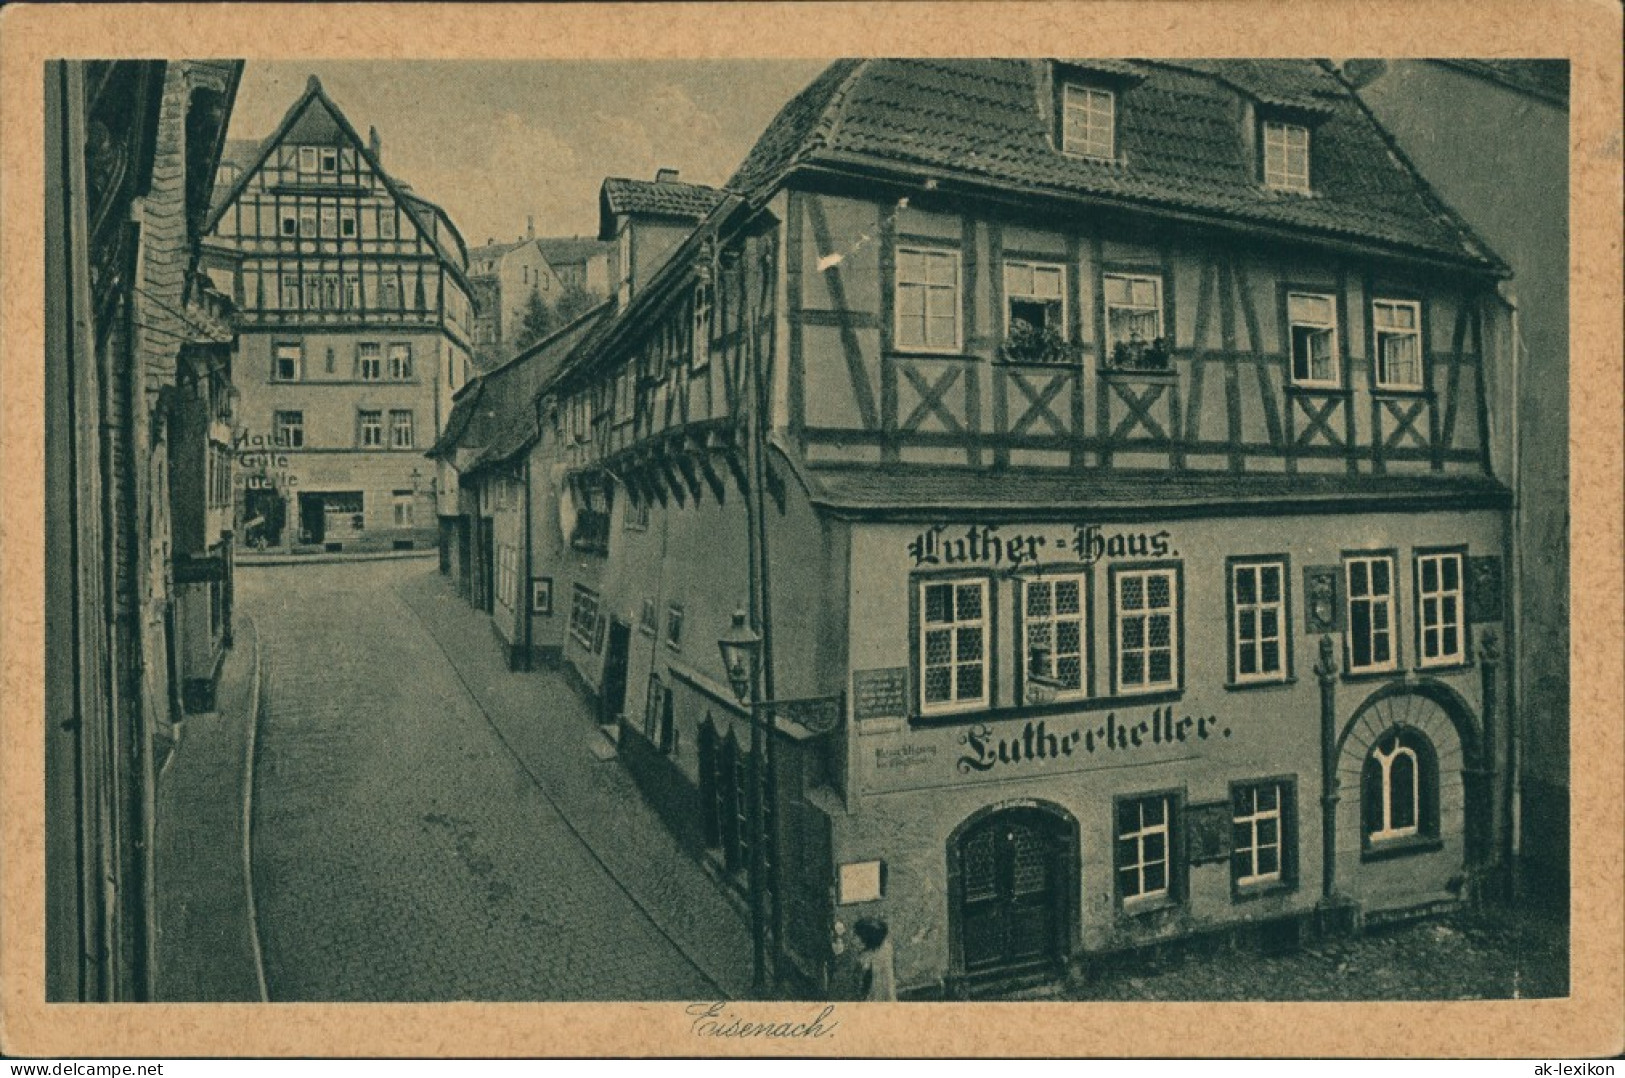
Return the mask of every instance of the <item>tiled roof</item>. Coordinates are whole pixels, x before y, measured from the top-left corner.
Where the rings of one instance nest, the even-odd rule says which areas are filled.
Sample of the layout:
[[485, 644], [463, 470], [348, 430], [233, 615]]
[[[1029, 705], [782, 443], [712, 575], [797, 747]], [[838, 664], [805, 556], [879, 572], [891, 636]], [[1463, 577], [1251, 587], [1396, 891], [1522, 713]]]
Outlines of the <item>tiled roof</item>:
[[609, 244], [589, 237], [543, 237], [536, 241], [549, 264], [556, 267], [583, 262], [597, 255], [606, 254], [612, 249]]
[[505, 243], [496, 243], [474, 247], [469, 250], [469, 261], [472, 272], [475, 262], [480, 260], [497, 259], [512, 251], [524, 246], [526, 242], [536, 242], [522, 239]]
[[[818, 164], [922, 173], [1004, 191], [1101, 201], [1376, 245], [1496, 269], [1499, 263], [1392, 148], [1388, 137], [1336, 74], [1318, 62], [1303, 60], [1137, 61], [1066, 61], [1119, 85], [1118, 160], [1098, 161], [1064, 154], [1056, 147], [1051, 125], [1050, 62], [1028, 60], [839, 60], [783, 108], [726, 186], [760, 202], [796, 167]], [[1275, 191], [1262, 187], [1240, 129], [1243, 102], [1296, 110], [1313, 124], [1314, 190], [1312, 195]]]
[[601, 191], [601, 203], [610, 215], [636, 213], [701, 219], [723, 199], [725, 193], [715, 188], [676, 181], [645, 181], [612, 177], [604, 180]]
[[[613, 306], [604, 302], [480, 378], [480, 398], [464, 428], [454, 440], [457, 448], [478, 448], [484, 450], [464, 469], [465, 473], [506, 460], [532, 443], [537, 434], [535, 401], [539, 390], [549, 381], [575, 349], [589, 339], [613, 313]], [[455, 420], [459, 399], [451, 417]]]
[[1003, 473], [969, 469], [922, 470], [916, 466], [867, 464], [860, 467], [826, 467], [806, 470], [813, 503], [841, 513], [920, 520], [955, 512], [1038, 516], [1103, 511], [1167, 517], [1242, 508], [1250, 513], [1357, 498], [1366, 504], [1376, 499], [1418, 508], [1446, 505], [1453, 496], [1501, 505], [1509, 496], [1507, 488], [1492, 478], [1468, 476], [1296, 474], [1115, 471], [1081, 477], [1072, 471]]

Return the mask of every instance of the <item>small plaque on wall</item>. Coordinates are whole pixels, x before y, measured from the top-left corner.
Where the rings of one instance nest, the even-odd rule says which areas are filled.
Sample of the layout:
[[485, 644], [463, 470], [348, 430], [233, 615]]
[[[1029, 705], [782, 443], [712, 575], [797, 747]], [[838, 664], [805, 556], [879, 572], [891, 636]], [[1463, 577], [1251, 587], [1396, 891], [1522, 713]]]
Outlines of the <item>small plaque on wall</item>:
[[906, 717], [907, 712], [907, 694], [908, 680], [906, 667], [854, 670], [853, 677], [853, 715], [857, 721]]
[[1466, 605], [1468, 620], [1472, 622], [1493, 622], [1502, 619], [1502, 581], [1501, 558], [1494, 556], [1467, 558], [1467, 584]]
[[885, 866], [883, 861], [876, 860], [841, 864], [839, 871], [839, 884], [838, 905], [875, 901], [883, 897], [885, 880]]
[[1232, 818], [1228, 801], [1188, 805], [1185, 813], [1188, 841], [1188, 861], [1194, 865], [1226, 860], [1229, 856]]
[[1341, 571], [1339, 566], [1307, 566], [1304, 570], [1304, 605], [1306, 628], [1310, 634], [1342, 632]]

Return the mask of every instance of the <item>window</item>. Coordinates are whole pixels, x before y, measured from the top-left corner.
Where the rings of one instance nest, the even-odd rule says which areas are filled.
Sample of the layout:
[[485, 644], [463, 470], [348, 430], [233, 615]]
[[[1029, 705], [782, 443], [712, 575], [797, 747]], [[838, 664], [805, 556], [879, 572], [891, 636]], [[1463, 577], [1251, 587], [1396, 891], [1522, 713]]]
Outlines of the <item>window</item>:
[[712, 324], [713, 294], [711, 286], [705, 282], [696, 287], [693, 304], [692, 370], [698, 372], [708, 364], [710, 356], [710, 341]]
[[404, 529], [413, 527], [413, 504], [414, 496], [412, 490], [394, 490], [392, 494], [393, 498], [393, 522], [395, 527]]
[[1178, 624], [1179, 583], [1177, 568], [1116, 570], [1113, 575], [1113, 632], [1116, 691], [1129, 692], [1179, 688], [1180, 674]]
[[644, 735], [662, 753], [669, 754], [675, 749], [675, 731], [673, 717], [673, 703], [671, 690], [655, 675], [650, 675], [644, 720]]
[[336, 174], [338, 167], [338, 154], [336, 148], [321, 148], [320, 153], [320, 171], [324, 174]]
[[380, 380], [382, 376], [382, 363], [379, 343], [373, 342], [363, 342], [358, 345], [358, 377], [364, 381], [371, 381]]
[[1420, 666], [1459, 665], [1466, 660], [1465, 628], [1463, 622], [1462, 557], [1458, 552], [1418, 554], [1416, 558], [1416, 594]]
[[1264, 182], [1266, 186], [1285, 190], [1308, 191], [1310, 187], [1310, 139], [1308, 129], [1302, 126], [1275, 122], [1264, 122], [1263, 127], [1263, 147]]
[[598, 613], [598, 597], [596, 593], [581, 585], [575, 585], [573, 590], [570, 623], [571, 636], [584, 648], [592, 649]]
[[1378, 739], [1366, 759], [1362, 774], [1362, 806], [1363, 828], [1367, 845], [1373, 847], [1384, 843], [1434, 837], [1437, 832], [1437, 760], [1431, 744], [1417, 731], [1410, 727], [1395, 726]]
[[[1007, 260], [1004, 267], [1004, 285], [1006, 301], [1005, 328], [1007, 336], [1014, 336], [1020, 332], [1044, 333], [1053, 332], [1063, 340], [1067, 337], [1067, 312], [1065, 298], [1065, 269], [1062, 265]], [[1018, 324], [1024, 324], [1028, 330], [1018, 330]]]
[[1345, 561], [1347, 597], [1348, 669], [1351, 674], [1394, 669], [1397, 665], [1392, 629], [1394, 597], [1393, 580], [1393, 556], [1381, 555], [1348, 557]]
[[339, 234], [344, 237], [354, 237], [356, 233], [356, 214], [353, 208], [347, 207], [340, 210], [339, 229]]
[[497, 549], [496, 582], [496, 597], [499, 602], [510, 608], [516, 608], [518, 601], [518, 551], [516, 547], [506, 544], [500, 544]]
[[304, 427], [302, 411], [278, 411], [273, 414], [273, 439], [278, 446], [290, 448], [300, 448], [304, 446]]
[[379, 234], [381, 238], [392, 239], [396, 237], [396, 210], [391, 206], [381, 209], [379, 220]]
[[413, 449], [414, 436], [413, 427], [413, 413], [409, 410], [396, 410], [390, 412], [390, 424], [391, 448], [398, 449]]
[[363, 410], [358, 413], [359, 433], [358, 438], [360, 446], [364, 448], [381, 448], [383, 443], [383, 429], [382, 412], [374, 410]]
[[280, 279], [280, 288], [281, 308], [285, 310], [299, 310], [302, 306], [300, 278], [295, 274], [283, 274]]
[[299, 216], [300, 222], [299, 229], [301, 237], [312, 238], [317, 237], [317, 229], [318, 215], [317, 208], [313, 205], [306, 205], [299, 208]]
[[918, 582], [919, 628], [917, 659], [921, 714], [935, 714], [966, 710], [988, 704], [987, 640], [989, 627], [988, 582], [985, 578], [953, 580], [923, 580]]
[[1420, 322], [1420, 306], [1417, 302], [1376, 300], [1373, 304], [1374, 346], [1377, 387], [1384, 389], [1417, 390], [1423, 388]]
[[1336, 305], [1331, 295], [1290, 292], [1287, 297], [1293, 383], [1308, 385], [1340, 385], [1337, 333]]
[[298, 343], [276, 343], [274, 347], [273, 370], [272, 369], [273, 381], [299, 381], [302, 377], [302, 345]]
[[320, 208], [319, 214], [320, 218], [321, 236], [325, 238], [334, 238], [337, 234], [338, 211], [336, 206], [327, 205]]
[[1085, 688], [1085, 603], [1087, 592], [1085, 578], [1080, 574], [1024, 580], [1022, 586], [1022, 645], [1030, 695], [1034, 683], [1055, 687], [1057, 699], [1082, 696]]
[[899, 248], [897, 252], [896, 281], [896, 343], [899, 348], [952, 352], [960, 348], [959, 257], [958, 251], [923, 248]]
[[1062, 148], [1065, 153], [1109, 160], [1115, 158], [1115, 95], [1110, 91], [1086, 86], [1068, 85], [1063, 88], [1062, 117]]
[[675, 604], [669, 604], [666, 619], [666, 644], [674, 650], [681, 650], [682, 631], [684, 614], [681, 605]]
[[1145, 370], [1168, 370], [1168, 357], [1163, 345], [1161, 289], [1161, 277], [1147, 275], [1108, 274], [1103, 277], [1106, 317], [1106, 351], [1112, 366], [1126, 369]]
[[1173, 795], [1158, 795], [1147, 797], [1121, 800], [1117, 804], [1115, 863], [1118, 895], [1125, 906], [1154, 899], [1173, 897], [1172, 868], [1173, 818], [1176, 806]]
[[1290, 882], [1290, 862], [1293, 854], [1291, 836], [1292, 786], [1283, 780], [1231, 786], [1232, 823], [1231, 854], [1231, 879], [1236, 888], [1253, 888]]
[[1284, 560], [1236, 561], [1230, 564], [1231, 680], [1237, 684], [1284, 681], [1287, 676], [1288, 628], [1289, 614], [1286, 607], [1286, 574]]
[[392, 343], [389, 347], [389, 377], [393, 380], [410, 380], [412, 376], [412, 366], [411, 347], [409, 343]]
[[300, 146], [298, 150], [298, 170], [302, 173], [314, 173], [317, 169], [317, 151], [315, 146]]
[[343, 278], [343, 301], [345, 309], [360, 309], [360, 283], [359, 276], [355, 274], [345, 274]]
[[385, 309], [394, 310], [399, 308], [400, 301], [399, 279], [392, 274], [387, 272], [380, 279], [381, 286], [380, 305]]
[[298, 217], [297, 212], [294, 208], [288, 207], [280, 210], [280, 233], [284, 236], [296, 236], [298, 232]]
[[655, 636], [657, 632], [656, 611], [654, 599], [643, 598], [640, 610], [639, 628], [641, 632], [651, 637]]

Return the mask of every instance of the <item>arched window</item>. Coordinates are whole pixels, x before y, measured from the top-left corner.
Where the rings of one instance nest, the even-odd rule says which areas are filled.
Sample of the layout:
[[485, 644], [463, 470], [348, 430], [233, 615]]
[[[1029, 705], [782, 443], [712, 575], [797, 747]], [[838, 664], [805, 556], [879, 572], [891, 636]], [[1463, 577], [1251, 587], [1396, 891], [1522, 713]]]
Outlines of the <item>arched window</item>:
[[1367, 845], [1373, 847], [1393, 842], [1437, 836], [1437, 761], [1432, 745], [1419, 732], [1408, 727], [1396, 726], [1385, 733], [1372, 748], [1364, 766], [1362, 788], [1363, 831]]

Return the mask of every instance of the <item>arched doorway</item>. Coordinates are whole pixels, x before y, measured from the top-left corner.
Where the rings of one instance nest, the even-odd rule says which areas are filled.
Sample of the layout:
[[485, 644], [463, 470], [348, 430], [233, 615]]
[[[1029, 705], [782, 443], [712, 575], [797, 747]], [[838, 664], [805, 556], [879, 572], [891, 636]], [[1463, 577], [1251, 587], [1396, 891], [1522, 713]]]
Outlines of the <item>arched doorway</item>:
[[1059, 807], [1036, 802], [987, 808], [969, 818], [950, 837], [947, 848], [953, 973], [971, 983], [1029, 974], [1058, 972], [1069, 950], [1077, 926], [1076, 899], [1078, 891], [1078, 832], [1075, 820]]

